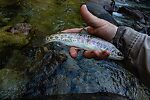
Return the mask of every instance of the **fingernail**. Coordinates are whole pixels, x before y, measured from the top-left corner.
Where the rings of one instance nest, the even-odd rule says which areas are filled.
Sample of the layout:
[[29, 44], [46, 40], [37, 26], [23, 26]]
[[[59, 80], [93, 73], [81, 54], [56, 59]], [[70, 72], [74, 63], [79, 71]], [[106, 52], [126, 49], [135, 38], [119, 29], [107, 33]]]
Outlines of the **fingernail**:
[[77, 56], [77, 54], [76, 53], [72, 53], [71, 56], [71, 57], [75, 59]]
[[103, 54], [107, 56], [108, 55], [110, 55], [110, 52], [108, 51], [104, 51]]
[[101, 52], [96, 50], [95, 49], [94, 53], [99, 54]]
[[100, 51], [96, 51], [95, 49], [94, 54], [98, 57], [99, 56], [101, 52]]
[[80, 9], [82, 6], [86, 6], [86, 3], [84, 1], [82, 4], [81, 2]]

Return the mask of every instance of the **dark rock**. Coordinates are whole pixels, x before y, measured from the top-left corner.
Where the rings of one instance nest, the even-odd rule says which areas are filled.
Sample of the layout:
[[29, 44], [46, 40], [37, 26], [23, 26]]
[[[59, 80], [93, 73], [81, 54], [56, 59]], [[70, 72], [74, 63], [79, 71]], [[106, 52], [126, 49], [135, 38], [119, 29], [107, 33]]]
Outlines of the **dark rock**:
[[20, 99], [27, 100], [38, 100], [36, 99], [41, 100], [129, 100], [127, 97], [116, 94], [110, 93], [101, 92], [99, 93], [87, 93], [73, 94], [56, 95], [46, 96], [40, 96], [30, 97], [22, 98]]
[[145, 23], [144, 15], [141, 11], [137, 10], [134, 10], [127, 7], [121, 7], [120, 9], [119, 7], [118, 13], [122, 13], [127, 15], [128, 16], [132, 17], [134, 19], [139, 21], [139, 20], [144, 23]]
[[86, 3], [88, 10], [93, 14], [98, 17], [106, 20], [116, 25], [118, 25], [118, 24], [113, 18], [109, 12], [108, 13], [105, 9], [104, 10], [105, 6], [109, 5], [107, 6], [111, 5], [111, 2], [113, 1], [109, 0], [90, 0], [90, 1]]
[[104, 5], [104, 9], [110, 13], [112, 16], [112, 13], [117, 11], [119, 9], [117, 7], [109, 5]]
[[132, 28], [139, 32], [144, 33], [142, 34], [147, 34], [149, 35], [150, 20], [149, 17], [150, 13], [149, 15], [149, 6], [150, 2], [143, 2], [137, 3], [132, 0], [132, 3], [131, 0], [126, 0], [126, 2], [125, 3], [121, 3], [119, 2], [121, 0], [118, 0], [118, 3], [117, 1], [116, 6], [120, 9], [117, 12], [116, 14], [116, 12], [114, 13], [113, 14], [114, 19], [117, 21], [119, 25], [123, 26], [127, 26]]
[[137, 22], [133, 24], [133, 27], [135, 30], [144, 34], [150, 35], [150, 26], [148, 25], [143, 24], [137, 21]]
[[126, 70], [122, 67], [123, 65], [118, 62], [116, 62], [109, 60], [104, 60], [100, 61], [92, 59], [87, 59], [82, 56], [81, 55], [81, 51], [79, 55], [75, 60], [69, 56], [67, 47], [61, 44], [56, 43], [55, 42], [53, 46], [54, 52], [53, 50], [45, 54], [44, 58], [43, 59], [40, 64], [41, 65], [39, 70], [35, 71], [36, 72], [31, 79], [26, 85], [26, 92], [24, 93], [24, 97], [33, 96], [40, 96], [55, 95], [75, 93], [91, 93], [104, 92], [108, 92], [117, 94], [128, 97], [131, 99], [142, 100], [148, 100], [149, 96], [148, 93], [148, 88], [147, 88], [141, 84], [139, 80], [132, 74]]

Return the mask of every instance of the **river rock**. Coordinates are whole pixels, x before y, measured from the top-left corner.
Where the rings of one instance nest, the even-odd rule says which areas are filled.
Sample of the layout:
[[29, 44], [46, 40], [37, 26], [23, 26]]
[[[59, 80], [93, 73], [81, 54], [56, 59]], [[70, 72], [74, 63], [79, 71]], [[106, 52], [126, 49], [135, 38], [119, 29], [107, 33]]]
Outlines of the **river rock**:
[[53, 95], [81, 93], [96, 93], [100, 92], [113, 93], [124, 96], [131, 99], [138, 100], [149, 100], [148, 88], [145, 87], [135, 76], [125, 69], [123, 67], [125, 66], [120, 63], [119, 62], [107, 59], [102, 61], [91, 59], [87, 59], [82, 56], [82, 51], [80, 52], [78, 57], [75, 59], [71, 58], [68, 52], [68, 47], [62, 44], [58, 43], [53, 43], [55, 44], [51, 44], [51, 47], [49, 47], [50, 52], [47, 52], [44, 56], [44, 57], [39, 64], [40, 68], [41, 69], [34, 72], [37, 72], [33, 74], [33, 76], [30, 80], [26, 85], [26, 91], [23, 95], [25, 96], [23, 97], [32, 97]]
[[89, 11], [93, 14], [98, 17], [106, 20], [116, 25], [118, 25], [118, 24], [113, 18], [109, 12], [107, 12], [105, 8], [107, 7], [105, 6], [109, 6], [113, 3], [112, 2], [111, 0], [89, 0], [86, 4]]

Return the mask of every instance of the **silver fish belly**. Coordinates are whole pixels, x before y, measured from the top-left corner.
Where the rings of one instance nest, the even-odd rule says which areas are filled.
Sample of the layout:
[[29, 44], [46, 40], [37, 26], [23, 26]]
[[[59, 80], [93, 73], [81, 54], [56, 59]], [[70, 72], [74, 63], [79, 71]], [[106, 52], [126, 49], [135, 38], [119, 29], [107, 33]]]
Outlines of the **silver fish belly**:
[[60, 42], [64, 44], [69, 46], [73, 46], [86, 50], [95, 50], [102, 51], [106, 50], [110, 52], [110, 54], [108, 58], [110, 59], [119, 60], [123, 60], [124, 58], [122, 53], [112, 44], [111, 43], [104, 40], [100, 38], [95, 37], [87, 34], [73, 33], [60, 33], [58, 34], [54, 34], [46, 37], [45, 42], [45, 43], [54, 42]]

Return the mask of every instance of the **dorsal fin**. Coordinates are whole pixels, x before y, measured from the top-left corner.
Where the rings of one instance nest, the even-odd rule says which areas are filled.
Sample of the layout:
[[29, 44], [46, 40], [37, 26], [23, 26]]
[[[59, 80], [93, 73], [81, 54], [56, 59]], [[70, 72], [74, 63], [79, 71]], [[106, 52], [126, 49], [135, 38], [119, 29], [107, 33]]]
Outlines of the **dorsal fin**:
[[83, 28], [80, 33], [83, 34], [89, 34], [86, 28]]

